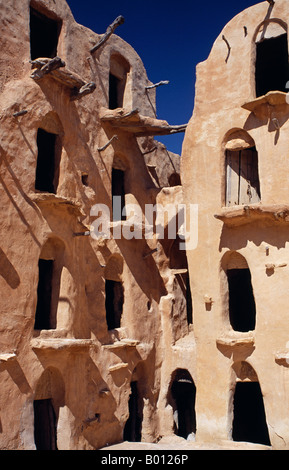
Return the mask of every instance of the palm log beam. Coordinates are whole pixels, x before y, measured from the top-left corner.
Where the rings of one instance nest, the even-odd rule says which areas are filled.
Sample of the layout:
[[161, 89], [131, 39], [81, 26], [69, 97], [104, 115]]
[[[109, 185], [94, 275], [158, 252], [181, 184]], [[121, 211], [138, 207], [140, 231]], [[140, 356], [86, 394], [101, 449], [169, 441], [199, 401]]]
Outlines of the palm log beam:
[[162, 135], [168, 135], [183, 132], [186, 130], [187, 124], [183, 125], [172, 126], [167, 123], [167, 121], [157, 119], [150, 117], [140, 115], [137, 109], [127, 112], [123, 108], [118, 108], [114, 110], [109, 110], [102, 108], [100, 115], [100, 118], [103, 123], [108, 123], [111, 127], [120, 129], [127, 132], [132, 133], [137, 136]]
[[52, 59], [46, 58], [39, 58], [31, 62], [32, 68], [37, 69], [32, 72], [31, 77], [35, 80], [39, 80], [48, 74], [54, 79], [63, 85], [71, 89], [71, 100], [73, 101], [78, 100], [84, 96], [91, 93], [95, 90], [96, 86], [94, 82], [87, 83], [78, 75], [65, 67], [65, 62], [58, 57], [56, 57]]

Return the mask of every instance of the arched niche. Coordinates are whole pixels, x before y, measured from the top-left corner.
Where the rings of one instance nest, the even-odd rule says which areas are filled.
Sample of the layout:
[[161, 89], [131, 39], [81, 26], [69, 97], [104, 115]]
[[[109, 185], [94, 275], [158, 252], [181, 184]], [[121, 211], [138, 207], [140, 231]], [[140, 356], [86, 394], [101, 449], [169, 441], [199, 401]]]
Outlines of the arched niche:
[[184, 369], [177, 369], [172, 373], [167, 398], [168, 403], [172, 406], [174, 415], [174, 432], [179, 436], [186, 439], [191, 438], [196, 435], [196, 416], [195, 409], [196, 389], [195, 384], [188, 370]]
[[262, 96], [271, 91], [275, 91], [288, 92], [289, 71], [288, 60], [288, 31], [287, 24], [280, 19], [274, 18], [269, 20], [265, 20], [257, 29], [254, 36], [255, 71], [255, 87], [256, 97]]
[[131, 106], [130, 65], [128, 61], [119, 53], [112, 53], [110, 59], [109, 84], [109, 109], [123, 108]]
[[130, 386], [130, 393], [129, 397], [128, 406], [129, 415], [124, 427], [123, 437], [124, 441], [135, 442], [140, 442], [142, 434], [143, 408], [144, 404], [143, 395], [143, 390], [144, 370], [143, 363], [139, 363], [137, 367], [134, 370], [132, 374]]
[[270, 439], [266, 419], [266, 415], [262, 392], [258, 377], [253, 367], [247, 361], [240, 361], [233, 364], [232, 369], [232, 385], [230, 410], [232, 425], [232, 440], [266, 445], [270, 446]]
[[65, 243], [59, 238], [51, 235], [43, 246], [39, 257], [38, 268], [37, 302], [36, 306], [34, 330], [64, 328], [68, 328], [70, 324], [72, 315], [72, 311], [70, 295], [70, 291], [73, 286], [73, 278], [68, 268], [65, 264]]
[[239, 205], [246, 205], [260, 202], [261, 196], [259, 174], [258, 153], [253, 139], [244, 129], [234, 129], [226, 134], [223, 143], [223, 149], [225, 157], [225, 167], [224, 202], [227, 207]]
[[45, 9], [34, 0], [30, 3], [30, 19], [29, 23], [30, 29], [30, 52], [31, 60], [34, 60], [38, 58], [54, 58], [57, 54], [58, 43], [63, 21], [51, 12]]
[[113, 161], [111, 175], [111, 194], [112, 200], [113, 220], [115, 221], [126, 220], [125, 208], [126, 200], [126, 194], [128, 191], [128, 184], [127, 171], [129, 167], [126, 157], [119, 153], [115, 153]]
[[240, 253], [234, 252], [227, 252], [222, 259], [221, 263], [222, 273], [222, 291], [225, 322], [228, 322], [230, 326], [234, 331], [245, 332], [251, 331], [255, 329], [256, 319], [256, 309], [250, 270], [246, 260]]
[[123, 265], [123, 258], [117, 254], [113, 254], [109, 259], [106, 265], [105, 272], [105, 300], [106, 318], [108, 330], [119, 328], [121, 324], [121, 319], [123, 311], [124, 297], [124, 291], [122, 279]]
[[65, 388], [62, 376], [58, 369], [49, 366], [42, 374], [36, 386], [34, 398], [34, 437], [36, 448], [36, 450], [57, 450], [57, 423], [59, 416], [60, 407], [65, 406]]
[[62, 144], [64, 132], [62, 124], [58, 116], [55, 112], [48, 112], [43, 118], [39, 124], [37, 131], [37, 135], [36, 139], [37, 143], [37, 155], [35, 179], [35, 190], [38, 191], [56, 194], [58, 188], [60, 176], [60, 169], [62, 150]]

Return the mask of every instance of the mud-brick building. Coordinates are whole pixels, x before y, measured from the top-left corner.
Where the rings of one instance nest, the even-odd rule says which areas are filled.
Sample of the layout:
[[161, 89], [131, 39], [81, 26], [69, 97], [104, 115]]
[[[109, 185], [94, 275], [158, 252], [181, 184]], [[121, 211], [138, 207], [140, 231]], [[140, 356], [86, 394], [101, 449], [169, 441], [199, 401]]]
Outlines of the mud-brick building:
[[[156, 140], [158, 135], [184, 131], [185, 126], [172, 126], [156, 117], [155, 101], [156, 89], [148, 79], [142, 61], [132, 47], [112, 32], [122, 21], [122, 17], [98, 34], [76, 23], [65, 0], [10, 0], [0, 3], [1, 44], [0, 73], [0, 183], [1, 210], [0, 285], [1, 298], [0, 345], [0, 449], [95, 449], [124, 440], [156, 442], [164, 433], [173, 434], [181, 427], [173, 421], [177, 398], [171, 396], [171, 387], [185, 375], [189, 376], [189, 386], [194, 387], [192, 376], [187, 355], [173, 349], [175, 343], [191, 336], [192, 315], [189, 308], [186, 257], [178, 255], [179, 247], [173, 239], [153, 237], [101, 237], [92, 232], [97, 215], [94, 205], [101, 204], [110, 209], [109, 228], [132, 230], [132, 222], [137, 222], [138, 230], [143, 233], [145, 204], [178, 204], [183, 202], [180, 181], [180, 157], [170, 152]], [[112, 219], [114, 195], [123, 205], [135, 204], [142, 215], [136, 220]], [[167, 409], [167, 426], [161, 430], [162, 419], [158, 409], [162, 389], [162, 409]], [[192, 427], [179, 432], [188, 435]]]
[[289, 314], [288, 307], [289, 263], [288, 188], [289, 155], [288, 44], [289, 5], [287, 1], [277, 0], [261, 2], [239, 14], [229, 22], [216, 40], [208, 59], [197, 66], [196, 96], [193, 116], [187, 128], [182, 155], [182, 180], [185, 203], [194, 202], [199, 204], [199, 241], [197, 249], [187, 253], [194, 313], [194, 332], [196, 344], [196, 396], [197, 440], [212, 442], [228, 439], [271, 445], [273, 449], [287, 449], [289, 440]]
[[[289, 365], [288, 288], [289, 283], [288, 124], [289, 111], [288, 34], [289, 8], [286, 0], [265, 1], [245, 10], [230, 21], [216, 40], [208, 59], [198, 65], [194, 111], [188, 126], [172, 125], [158, 119], [155, 104], [157, 85], [150, 82], [138, 53], [113, 32], [124, 20], [120, 17], [100, 35], [76, 23], [65, 0], [9, 0], [0, 3], [1, 44], [0, 67], [0, 295], [0, 449], [43, 449], [76, 450], [97, 449], [125, 441], [169, 444], [182, 448], [260, 448], [287, 449], [289, 437]], [[183, 214], [177, 210], [198, 206], [198, 242], [194, 249], [181, 250]], [[157, 136], [186, 131], [181, 158], [166, 149]], [[146, 208], [149, 204], [157, 211], [148, 228]], [[177, 208], [159, 221], [159, 207]], [[106, 230], [95, 229], [101, 212]], [[171, 222], [176, 223], [176, 236], [170, 237]], [[139, 210], [119, 214], [125, 206]]]

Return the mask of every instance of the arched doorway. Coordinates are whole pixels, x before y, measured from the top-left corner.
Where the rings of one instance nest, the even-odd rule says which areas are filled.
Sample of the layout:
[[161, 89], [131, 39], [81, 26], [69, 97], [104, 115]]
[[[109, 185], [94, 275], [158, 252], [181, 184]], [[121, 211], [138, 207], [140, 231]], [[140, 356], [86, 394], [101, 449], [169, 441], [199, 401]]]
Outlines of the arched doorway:
[[34, 438], [36, 450], [57, 450], [57, 424], [60, 406], [64, 406], [64, 400], [65, 392], [63, 379], [59, 371], [54, 368], [49, 368], [44, 371], [39, 380], [37, 385], [33, 404], [34, 408]]
[[[62, 321], [61, 316], [67, 315], [67, 310], [66, 308], [63, 315], [65, 295], [64, 284], [66, 284], [65, 288], [67, 288], [67, 284], [72, 281], [68, 271], [64, 266], [65, 246], [63, 241], [56, 237], [50, 237], [46, 242], [42, 248], [38, 262], [38, 276], [37, 299], [34, 328], [35, 330], [50, 329], [56, 329]], [[64, 283], [64, 278], [66, 282]], [[62, 301], [60, 302], [61, 297]]]
[[135, 442], [141, 442], [141, 432], [142, 420], [140, 414], [139, 398], [138, 385], [137, 381], [131, 381], [131, 391], [129, 401], [129, 417], [125, 425], [123, 435], [124, 441]]
[[229, 298], [228, 306], [227, 306], [230, 325], [234, 331], [245, 332], [251, 331], [255, 329], [256, 319], [256, 309], [250, 270], [246, 260], [242, 255], [236, 252], [230, 252], [225, 255], [222, 262], [225, 273], [226, 273]]
[[235, 365], [234, 367], [237, 374], [235, 385], [233, 403], [232, 439], [235, 441], [242, 441], [266, 445], [270, 446], [270, 439], [267, 424], [262, 392], [257, 376], [253, 368], [246, 362], [242, 362]]
[[173, 408], [174, 414], [174, 431], [177, 435], [186, 439], [191, 435], [196, 433], [196, 419], [195, 408], [196, 388], [193, 380], [189, 372], [184, 369], [178, 369], [173, 374], [171, 384], [169, 391], [168, 401]]

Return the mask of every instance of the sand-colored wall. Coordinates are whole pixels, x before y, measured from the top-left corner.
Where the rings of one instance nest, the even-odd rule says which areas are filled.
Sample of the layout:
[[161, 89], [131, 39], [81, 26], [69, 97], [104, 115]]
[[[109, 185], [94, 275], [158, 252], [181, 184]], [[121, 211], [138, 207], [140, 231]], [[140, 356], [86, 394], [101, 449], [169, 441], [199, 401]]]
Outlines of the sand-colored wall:
[[[271, 443], [274, 449], [288, 448], [289, 379], [286, 356], [288, 337], [288, 284], [289, 280], [288, 229], [286, 216], [279, 218], [277, 214], [282, 212], [288, 203], [288, 125], [289, 109], [284, 93], [278, 106], [273, 101], [257, 106], [253, 112], [241, 106], [255, 100], [255, 45], [256, 35], [263, 23], [268, 28], [267, 37], [274, 34], [274, 25], [281, 24], [285, 33], [289, 18], [288, 1], [277, 0], [272, 8], [268, 2], [262, 2], [242, 12], [228, 23], [215, 41], [208, 59], [197, 66], [196, 94], [194, 112], [185, 135], [182, 156], [182, 178], [185, 204], [198, 204], [199, 241], [196, 249], [187, 253], [189, 266], [194, 312], [194, 331], [196, 343], [197, 385], [197, 440], [204, 441], [231, 439], [233, 413], [232, 400], [236, 379], [240, 379], [234, 370], [241, 361], [249, 363], [257, 375], [262, 391]], [[225, 147], [230, 131], [244, 129], [254, 140], [258, 154], [261, 202], [255, 205], [255, 211], [238, 207], [225, 208]], [[233, 331], [228, 320], [228, 289], [226, 276], [222, 262], [224, 255], [230, 251], [239, 253], [245, 257], [251, 272], [257, 315], [255, 331], [248, 333], [240, 333]], [[208, 297], [212, 299], [209, 309], [204, 301]], [[279, 129], [274, 126], [273, 117], [278, 119]]]

